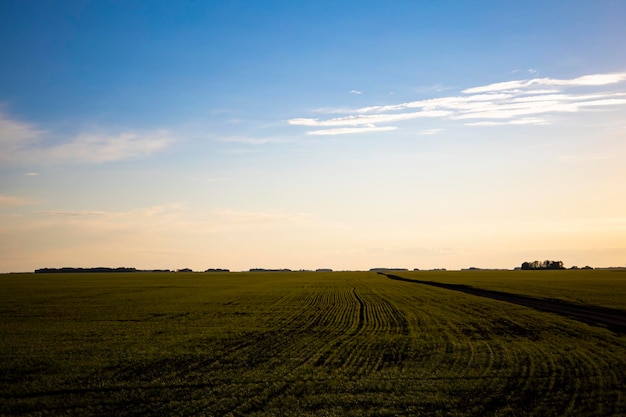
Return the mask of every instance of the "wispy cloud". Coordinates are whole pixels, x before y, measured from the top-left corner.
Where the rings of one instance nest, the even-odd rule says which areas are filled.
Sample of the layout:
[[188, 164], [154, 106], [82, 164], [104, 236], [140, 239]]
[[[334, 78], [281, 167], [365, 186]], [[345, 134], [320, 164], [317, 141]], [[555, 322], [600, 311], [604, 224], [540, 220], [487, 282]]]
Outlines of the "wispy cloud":
[[0, 114], [0, 160], [16, 162], [43, 163], [47, 164], [64, 163], [96, 163], [111, 162], [142, 157], [163, 150], [176, 140], [169, 132], [162, 130], [147, 132], [124, 132], [116, 134], [107, 134], [86, 132], [69, 138], [57, 138], [47, 131], [39, 129], [32, 124], [12, 119]]
[[80, 136], [68, 142], [53, 146], [44, 150], [45, 154], [54, 161], [86, 163], [97, 163], [139, 158], [164, 149], [174, 140], [165, 130], [149, 133], [123, 133], [116, 135], [97, 135], [89, 134]]
[[[332, 135], [384, 131], [398, 128], [395, 126], [379, 126], [398, 123], [421, 118], [438, 118], [452, 120], [468, 120], [467, 125], [473, 126], [526, 125], [545, 125], [552, 121], [551, 115], [562, 113], [573, 113], [605, 108], [608, 109], [626, 105], [626, 93], [623, 87], [619, 90], [605, 90], [605, 86], [626, 82], [626, 72], [609, 74], [593, 74], [570, 79], [536, 78], [501, 82], [465, 89], [459, 95], [419, 100], [394, 104], [368, 106], [351, 110], [345, 109], [335, 109], [326, 113], [344, 115], [340, 117], [316, 118], [301, 117], [288, 120], [288, 125], [327, 128], [306, 132], [313, 135]], [[537, 71], [528, 70], [532, 75]]]
[[13, 120], [0, 113], [0, 155], [18, 150], [30, 146], [40, 140], [41, 137], [47, 133], [43, 130], [40, 130], [28, 123], [16, 120]]
[[[245, 252], [247, 258], [260, 252], [259, 259], [264, 263], [275, 249], [277, 236], [282, 236], [286, 239], [302, 233], [303, 228], [308, 229], [310, 218], [308, 214], [282, 210], [245, 210], [230, 208], [215, 210], [196, 208], [180, 203], [174, 203], [119, 211], [75, 210], [70, 207], [56, 211], [40, 212], [25, 212], [18, 216], [0, 210], [0, 242], [11, 242], [0, 255], [0, 270], [7, 272], [11, 270], [32, 270], [33, 266], [25, 266], [22, 262], [34, 262], [41, 266], [71, 266], [126, 265], [142, 268], [164, 268], [193, 266], [193, 262], [222, 262], [217, 259], [234, 261]], [[263, 239], [271, 235], [274, 240], [265, 246]]]
[[350, 92], [351, 94], [360, 95], [362, 94], [362, 92], [357, 90], [351, 90]]
[[105, 216], [108, 214], [103, 211], [86, 211], [83, 210], [79, 211], [45, 211], [38, 214], [49, 217], [79, 217], [90, 216], [88, 217], [97, 216]]
[[548, 120], [540, 118], [519, 118], [521, 119], [516, 119], [504, 121], [497, 121], [499, 122], [491, 121], [486, 121], [466, 123], [467, 126], [491, 126], [514, 125], [544, 125], [549, 124]]
[[307, 134], [312, 135], [338, 135], [347, 134], [364, 133], [373, 132], [390, 131], [398, 129], [394, 126], [380, 127], [371, 126], [369, 127], [341, 128], [327, 129], [308, 131]]
[[[208, 211], [195, 210], [182, 203], [172, 203], [121, 211], [81, 210], [64, 210], [48, 211], [26, 214], [19, 220], [7, 225], [7, 229], [17, 233], [27, 230], [42, 230], [53, 228], [86, 234], [95, 233], [99, 236], [122, 233], [126, 236], [157, 235], [162, 232], [193, 235], [234, 230], [246, 230], [263, 229], [269, 227], [286, 226], [307, 221], [310, 215], [304, 213], [292, 212], [285, 210], [267, 210], [249, 211], [225, 208]], [[23, 202], [8, 198], [0, 199], [0, 204], [18, 204]]]
[[12, 196], [0, 195], [0, 208], [6, 207], [10, 207], [28, 205], [33, 203], [29, 200], [18, 197]]
[[302, 118], [289, 120], [288, 123], [294, 125], [327, 127], [334, 126], [354, 126], [367, 125], [371, 127], [376, 123], [386, 123], [410, 120], [418, 118], [439, 117], [447, 116], [453, 114], [449, 111], [443, 110], [426, 110], [426, 111], [403, 113], [364, 115], [354, 115], [340, 118], [336, 118], [325, 120], [312, 119]]
[[525, 88], [537, 85], [542, 86], [600, 86], [617, 83], [626, 80], [626, 73], [615, 73], [613, 74], [600, 74], [588, 75], [569, 80], [565, 79], [537, 78], [529, 80], [518, 80], [491, 84], [484, 86], [470, 88], [462, 91], [463, 93], [470, 94], [508, 90], [519, 88]]
[[435, 128], [431, 129], [426, 129], [419, 131], [419, 134], [422, 135], [433, 135], [438, 133], [442, 131], [443, 129], [438, 128]]

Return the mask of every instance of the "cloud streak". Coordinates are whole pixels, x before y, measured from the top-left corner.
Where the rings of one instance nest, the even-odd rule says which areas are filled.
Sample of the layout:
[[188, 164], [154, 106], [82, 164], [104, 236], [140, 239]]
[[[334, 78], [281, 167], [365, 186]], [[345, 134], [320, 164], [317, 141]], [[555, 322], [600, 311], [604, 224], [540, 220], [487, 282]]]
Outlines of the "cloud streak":
[[626, 73], [616, 73], [612, 74], [598, 74], [582, 76], [574, 79], [567, 80], [561, 79], [539, 78], [528, 80], [520, 80], [496, 83], [478, 87], [471, 88], [461, 91], [464, 93], [469, 94], [507, 90], [516, 89], [521, 89], [536, 85], [545, 86], [602, 86], [617, 83], [626, 80]]
[[[162, 233], [194, 235], [243, 230], [253, 230], [277, 227], [290, 227], [290, 225], [305, 223], [311, 218], [309, 214], [278, 209], [250, 211], [226, 208], [207, 211], [194, 210], [181, 203], [173, 203], [146, 207], [141, 207], [126, 211], [68, 210], [44, 211], [26, 214], [5, 227], [5, 232], [21, 233], [28, 230], [43, 231], [51, 229], [60, 230], [73, 230], [77, 233], [115, 236], [117, 232], [128, 235], [150, 235]], [[0, 196], [0, 207], [25, 204], [30, 204], [24, 200], [6, 196]]]
[[[334, 135], [395, 130], [398, 126], [379, 126], [399, 123], [422, 118], [465, 121], [467, 126], [536, 125], [545, 125], [551, 123], [551, 116], [560, 113], [574, 113], [600, 109], [609, 109], [626, 105], [626, 93], [622, 85], [620, 90], [605, 90], [605, 86], [622, 84], [626, 81], [626, 72], [609, 74], [593, 74], [570, 79], [539, 78], [501, 82], [465, 89], [459, 95], [427, 99], [388, 105], [377, 105], [348, 110], [334, 110], [330, 113], [341, 113], [342, 117], [320, 118], [294, 118], [287, 121], [289, 125], [297, 126], [326, 128], [307, 131], [311, 135]], [[430, 132], [437, 132], [437, 129], [425, 129], [419, 133]]]
[[149, 132], [124, 132], [116, 134], [84, 133], [59, 141], [50, 132], [38, 129], [33, 125], [25, 122], [14, 120], [0, 114], [0, 160], [8, 162], [22, 162], [43, 164], [72, 163], [82, 164], [111, 162], [144, 157], [166, 148], [176, 140], [170, 133], [164, 130], [160, 130]]
[[32, 204], [33, 203], [29, 200], [18, 197], [12, 196], [0, 195], [0, 208], [20, 206]]
[[380, 127], [370, 126], [368, 127], [339, 128], [327, 129], [315, 130], [306, 132], [309, 135], [336, 135], [349, 134], [364, 133], [375, 132], [390, 131], [398, 129], [394, 126]]
[[419, 118], [433, 118], [451, 115], [451, 111], [441, 110], [425, 110], [425, 111], [405, 113], [384, 114], [366, 115], [354, 115], [345, 117], [323, 120], [302, 118], [288, 120], [289, 124], [307, 126], [358, 126], [367, 125], [371, 127], [376, 123], [386, 123], [404, 121]]

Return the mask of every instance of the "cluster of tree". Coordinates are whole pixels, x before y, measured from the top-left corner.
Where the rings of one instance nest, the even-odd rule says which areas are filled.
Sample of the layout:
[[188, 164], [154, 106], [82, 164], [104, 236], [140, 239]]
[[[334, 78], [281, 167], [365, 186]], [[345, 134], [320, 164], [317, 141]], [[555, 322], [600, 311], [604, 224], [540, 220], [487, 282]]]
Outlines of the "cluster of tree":
[[132, 272], [174, 272], [169, 269], [150, 269], [146, 270], [142, 269], [138, 269], [130, 267], [119, 267], [115, 268], [107, 267], [91, 267], [87, 268], [77, 267], [64, 267], [60, 268], [41, 268], [34, 271], [36, 273], [114, 273], [121, 272], [125, 273]]
[[228, 269], [214, 268], [210, 268], [204, 271], [207, 272], [230, 272], [230, 270]]
[[540, 261], [526, 262], [522, 263], [521, 268], [523, 270], [558, 270], [565, 269], [562, 261], [554, 261], [546, 260], [542, 262]]
[[99, 267], [87, 268], [65, 267], [60, 268], [41, 268], [34, 271], [36, 273], [78, 273], [101, 272], [107, 272], [105, 273], [114, 272], [139, 272], [136, 268], [118, 267], [120, 268]]

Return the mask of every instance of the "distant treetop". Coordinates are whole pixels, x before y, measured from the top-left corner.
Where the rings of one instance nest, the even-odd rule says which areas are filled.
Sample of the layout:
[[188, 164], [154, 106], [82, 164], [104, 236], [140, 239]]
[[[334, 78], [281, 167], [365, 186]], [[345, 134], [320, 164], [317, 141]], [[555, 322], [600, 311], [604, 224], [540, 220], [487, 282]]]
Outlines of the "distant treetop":
[[554, 261], [546, 260], [542, 262], [538, 261], [526, 262], [522, 263], [521, 268], [523, 270], [558, 270], [565, 269], [562, 261]]
[[121, 267], [116, 268], [102, 267], [85, 268], [67, 267], [63, 267], [61, 268], [45, 268], [37, 269], [33, 272], [38, 273], [74, 273], [97, 272], [135, 272], [139, 271], [135, 268]]

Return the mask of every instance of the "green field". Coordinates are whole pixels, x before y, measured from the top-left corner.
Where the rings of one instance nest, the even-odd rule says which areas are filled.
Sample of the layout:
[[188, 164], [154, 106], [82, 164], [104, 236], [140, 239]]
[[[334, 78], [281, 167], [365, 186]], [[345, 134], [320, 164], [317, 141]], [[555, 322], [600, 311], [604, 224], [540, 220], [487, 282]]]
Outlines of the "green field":
[[[439, 288], [393, 280], [371, 272], [310, 273], [306, 272], [260, 273], [194, 273], [16, 274], [0, 275], [0, 415], [73, 415], [306, 416], [422, 416], [626, 416], [626, 337], [603, 328], [521, 306]], [[625, 309], [626, 273], [607, 271], [467, 271], [459, 272], [407, 272], [402, 274], [422, 280], [439, 280]]]
[[457, 271], [427, 271], [393, 272], [397, 275], [409, 278], [455, 284], [463, 284], [488, 289], [545, 298], [558, 299], [579, 304], [594, 305], [626, 310], [626, 270], [620, 269], [613, 270], [580, 270], [510, 271], [479, 270]]

